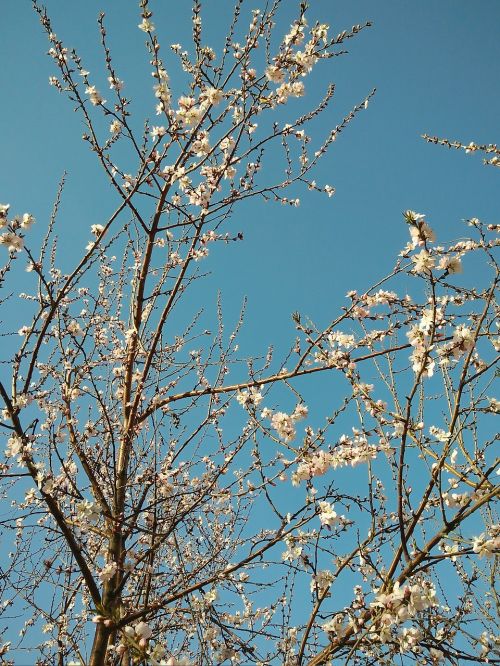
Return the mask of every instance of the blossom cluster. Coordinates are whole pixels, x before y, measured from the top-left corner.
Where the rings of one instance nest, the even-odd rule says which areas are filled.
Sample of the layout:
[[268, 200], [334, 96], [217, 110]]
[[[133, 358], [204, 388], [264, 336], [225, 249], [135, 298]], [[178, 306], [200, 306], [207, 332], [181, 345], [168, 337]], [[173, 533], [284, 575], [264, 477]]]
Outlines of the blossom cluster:
[[409, 227], [411, 241], [405, 249], [403, 253], [405, 255], [418, 248], [422, 248], [419, 252], [412, 255], [412, 261], [414, 265], [413, 270], [416, 274], [429, 274], [434, 269], [444, 271], [448, 274], [462, 273], [462, 267], [460, 253], [453, 256], [447, 254], [439, 258], [438, 250], [431, 250], [429, 246], [434, 242], [436, 238], [433, 230], [425, 220], [425, 215], [414, 211], [408, 210], [404, 214]]
[[377, 454], [380, 450], [385, 450], [385, 446], [381, 445], [370, 444], [365, 434], [358, 433], [349, 438], [347, 435], [342, 435], [339, 440], [337, 445], [330, 451], [319, 450], [311, 454], [307, 454], [301, 461], [292, 475], [292, 481], [293, 485], [298, 485], [301, 481], [308, 480], [314, 477], [323, 475], [330, 469], [336, 469], [340, 467], [350, 466], [353, 467], [370, 461], [376, 458]]
[[10, 204], [0, 204], [0, 230], [7, 228], [7, 230], [0, 234], [0, 245], [5, 246], [9, 252], [13, 253], [20, 252], [24, 246], [24, 237], [22, 232], [30, 229], [35, 221], [33, 215], [29, 213], [25, 213], [21, 216], [16, 216], [9, 221], [8, 214], [10, 208]]
[[[431, 582], [424, 580], [415, 580], [405, 586], [396, 581], [390, 590], [383, 589], [375, 590], [375, 599], [370, 604], [372, 615], [368, 632], [368, 639], [375, 643], [397, 643], [400, 653], [409, 652], [421, 652], [420, 644], [425, 635], [418, 626], [405, 627], [400, 626], [414, 618], [421, 612], [438, 605], [435, 588]], [[363, 626], [362, 620], [354, 615], [347, 615], [347, 624], [345, 615], [341, 613], [336, 615], [323, 625], [323, 630], [340, 639], [350, 629], [355, 633], [359, 633]]]
[[266, 408], [261, 412], [261, 417], [270, 419], [272, 428], [276, 431], [281, 440], [287, 443], [293, 441], [296, 436], [296, 423], [306, 417], [308, 413], [308, 407], [302, 403], [298, 403], [291, 415], [284, 412], [273, 412], [270, 408]]

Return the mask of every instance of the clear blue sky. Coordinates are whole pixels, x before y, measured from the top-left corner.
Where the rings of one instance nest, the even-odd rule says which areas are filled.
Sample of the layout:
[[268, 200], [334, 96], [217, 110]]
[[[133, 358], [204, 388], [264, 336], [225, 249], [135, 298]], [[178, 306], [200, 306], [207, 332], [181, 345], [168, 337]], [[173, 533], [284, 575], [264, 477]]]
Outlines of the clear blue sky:
[[[296, 309], [325, 325], [334, 317], [348, 289], [363, 290], [392, 267], [396, 255], [408, 238], [401, 214], [408, 207], [427, 214], [441, 241], [465, 234], [461, 220], [473, 216], [498, 224], [498, 169], [482, 167], [480, 158], [428, 145], [419, 136], [424, 133], [480, 143], [499, 142], [500, 77], [499, 0], [311, 0], [310, 17], [331, 24], [333, 33], [371, 19], [374, 26], [349, 43], [349, 55], [322, 64], [321, 74], [307, 83], [308, 97], [318, 99], [328, 78], [338, 86], [334, 103], [323, 119], [324, 128], [333, 126], [375, 86], [378, 93], [368, 109], [356, 118], [315, 174], [318, 183], [329, 183], [337, 189], [333, 199], [298, 191], [303, 203], [297, 210], [271, 204], [246, 207], [232, 222], [232, 231], [244, 231], [245, 241], [213, 253], [219, 261], [207, 263], [213, 274], [206, 286], [206, 307], [215, 307], [215, 291], [221, 288], [230, 318], [235, 319], [243, 296], [248, 296], [247, 323], [241, 344], [245, 352], [264, 352], [269, 342], [285, 348], [295, 335], [289, 316]], [[47, 41], [28, 0], [2, 0], [0, 51], [0, 152], [0, 203], [10, 202], [14, 213], [30, 211], [38, 218], [33, 235], [43, 233], [61, 173], [69, 171], [59, 228], [68, 262], [87, 241], [90, 224], [102, 223], [114, 200], [94, 158], [80, 139], [84, 126], [67, 101], [48, 85], [48, 77], [57, 73], [46, 53]], [[56, 33], [70, 46], [75, 46], [103, 92], [105, 79], [96, 20], [99, 10], [106, 11], [110, 42], [119, 76], [124, 79], [138, 121], [153, 116], [152, 81], [135, 1], [129, 0], [46, 0]], [[189, 0], [152, 2], [158, 34], [165, 46], [176, 41], [189, 48]], [[227, 16], [228, 0], [208, 0], [203, 4], [210, 44], [217, 49], [218, 27]], [[298, 3], [286, 0], [281, 27], [287, 28]], [[326, 399], [318, 401], [323, 414], [331, 409]], [[314, 385], [328, 387], [326, 379]]]
[[[348, 288], [362, 289], [392, 266], [393, 259], [407, 238], [400, 211], [410, 208], [427, 213], [441, 240], [463, 234], [460, 220], [472, 216], [497, 223], [498, 170], [483, 167], [480, 159], [426, 144], [419, 136], [425, 132], [467, 141], [494, 142], [499, 139], [498, 110], [500, 106], [500, 4], [495, 0], [472, 2], [464, 0], [383, 0], [311, 0], [310, 16], [330, 23], [333, 33], [370, 18], [375, 25], [348, 43], [349, 55], [324, 63], [320, 75], [307, 84], [309, 98], [321, 95], [327, 76], [337, 84], [336, 102], [324, 117], [325, 126], [334, 124], [373, 87], [377, 88], [376, 98], [346, 131], [316, 173], [316, 181], [334, 184], [338, 193], [331, 199], [301, 192], [302, 206], [297, 210], [270, 205], [247, 211], [233, 225], [245, 231], [245, 243], [232, 245], [215, 269], [213, 286], [222, 288], [228, 304], [234, 299], [235, 308], [244, 294], [249, 296], [249, 322], [264, 313], [270, 341], [294, 333], [285, 325], [294, 309], [326, 322], [330, 315], [325, 310], [341, 303]], [[82, 124], [69, 103], [48, 86], [48, 76], [57, 72], [46, 55], [46, 39], [28, 0], [3, 0], [0, 48], [1, 132], [0, 199], [11, 203], [13, 212], [34, 211], [40, 233], [63, 169], [69, 172], [62, 219], [68, 237], [87, 238], [89, 224], [101, 222], [108, 187], [81, 138]], [[57, 35], [79, 50], [87, 67], [105, 87], [96, 18], [100, 9], [106, 11], [109, 37], [118, 71], [126, 83], [138, 120], [152, 115], [151, 80], [135, 2], [113, 0], [47, 1]], [[188, 48], [190, 1], [152, 3], [158, 34], [165, 44], [180, 42]], [[226, 17], [229, 0], [208, 0], [204, 4], [209, 44], [217, 47], [217, 28]], [[287, 0], [282, 17], [285, 29], [298, 4]]]

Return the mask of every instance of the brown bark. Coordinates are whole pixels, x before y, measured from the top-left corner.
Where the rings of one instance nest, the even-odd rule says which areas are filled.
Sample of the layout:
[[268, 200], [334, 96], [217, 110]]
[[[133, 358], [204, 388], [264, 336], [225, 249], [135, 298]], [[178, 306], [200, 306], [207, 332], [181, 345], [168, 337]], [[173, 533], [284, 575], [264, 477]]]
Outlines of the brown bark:
[[99, 622], [96, 627], [92, 649], [88, 666], [105, 666], [106, 660], [106, 656], [109, 634], [109, 629]]

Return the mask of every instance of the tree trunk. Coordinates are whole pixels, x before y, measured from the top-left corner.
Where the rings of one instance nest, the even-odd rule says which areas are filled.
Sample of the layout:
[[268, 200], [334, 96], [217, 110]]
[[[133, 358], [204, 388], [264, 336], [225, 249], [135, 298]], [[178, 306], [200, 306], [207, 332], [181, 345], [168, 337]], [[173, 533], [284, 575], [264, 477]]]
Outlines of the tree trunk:
[[97, 623], [90, 659], [88, 666], [105, 666], [109, 633], [109, 629], [101, 623]]

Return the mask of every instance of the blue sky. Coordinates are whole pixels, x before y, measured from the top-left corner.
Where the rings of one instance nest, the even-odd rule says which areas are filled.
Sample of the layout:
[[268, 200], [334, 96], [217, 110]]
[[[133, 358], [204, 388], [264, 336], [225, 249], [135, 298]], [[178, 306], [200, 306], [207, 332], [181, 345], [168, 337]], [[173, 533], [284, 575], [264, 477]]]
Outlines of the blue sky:
[[[312, 0], [310, 16], [330, 23], [333, 33], [370, 19], [374, 26], [349, 42], [347, 56], [324, 63], [320, 75], [307, 84], [309, 99], [319, 98], [328, 77], [337, 84], [335, 102], [323, 119], [324, 126], [332, 126], [375, 86], [378, 92], [366, 113], [359, 114], [315, 174], [318, 182], [329, 182], [338, 190], [332, 199], [303, 192], [299, 210], [270, 205], [247, 209], [234, 224], [244, 230], [246, 242], [233, 245], [214, 269], [214, 288], [221, 288], [228, 303], [239, 304], [243, 295], [249, 296], [249, 321], [264, 314], [270, 341], [280, 338], [292, 310], [299, 310], [321, 321], [330, 307], [340, 305], [348, 288], [364, 288], [389, 269], [407, 234], [400, 211], [410, 208], [427, 213], [441, 240], [464, 234], [459, 220], [473, 216], [496, 223], [497, 169], [483, 167], [480, 159], [426, 144], [419, 136], [425, 132], [467, 141], [494, 142], [498, 139], [498, 109], [500, 105], [500, 44], [497, 31], [500, 18], [500, 5], [494, 0], [471, 3], [463, 0], [420, 1], [387, 0], [383, 2]], [[63, 170], [69, 171], [62, 218], [66, 239], [86, 237], [89, 224], [102, 222], [102, 211], [111, 208], [107, 184], [81, 139], [82, 124], [69, 103], [48, 86], [48, 77], [55, 73], [51, 60], [43, 55], [47, 49], [45, 37], [29, 1], [2, 0], [3, 31], [0, 47], [2, 104], [0, 108], [1, 199], [11, 202], [13, 212], [34, 211], [41, 231]], [[137, 28], [137, 3], [106, 0], [88, 0], [84, 3], [47, 1], [57, 35], [79, 51], [92, 74], [105, 81], [96, 22], [99, 9], [105, 10], [115, 64], [125, 81], [138, 120], [152, 115], [153, 101], [149, 94], [151, 82], [142, 33]], [[188, 47], [190, 2], [152, 2], [158, 32], [165, 45], [178, 40]], [[224, 4], [213, 0], [204, 3], [208, 40], [215, 47]], [[286, 29], [298, 3], [285, 1], [281, 27]]]
[[[371, 19], [373, 26], [348, 43], [349, 55], [323, 63], [320, 74], [307, 83], [306, 101], [320, 98], [328, 79], [336, 83], [335, 101], [315, 132], [333, 127], [375, 86], [378, 92], [366, 111], [358, 115], [314, 174], [318, 183], [329, 183], [337, 189], [333, 198], [297, 191], [302, 201], [299, 209], [259, 203], [245, 207], [233, 218], [231, 231], [244, 231], [245, 241], [216, 250], [207, 268], [214, 272], [201, 293], [209, 311], [215, 310], [216, 291], [220, 289], [229, 319], [235, 322], [243, 296], [248, 296], [247, 318], [241, 345], [245, 352], [265, 352], [268, 342], [284, 350], [296, 334], [289, 315], [297, 309], [325, 326], [336, 314], [348, 289], [364, 290], [390, 270], [398, 252], [408, 239], [401, 213], [408, 207], [427, 214], [441, 241], [465, 235], [461, 220], [474, 216], [498, 224], [498, 171], [482, 166], [480, 158], [426, 144], [421, 138], [423, 132], [469, 142], [499, 142], [498, 110], [500, 106], [500, 4], [495, 0], [468, 1], [464, 0], [371, 0], [311, 0], [310, 17], [330, 24], [334, 33]], [[102, 223], [114, 200], [93, 156], [80, 138], [84, 127], [68, 101], [48, 85], [48, 77], [57, 73], [46, 53], [48, 43], [28, 0], [2, 0], [3, 29], [0, 44], [0, 147], [0, 202], [10, 202], [14, 213], [30, 211], [38, 218], [34, 234], [42, 235], [63, 170], [69, 172], [59, 226], [65, 262], [72, 263], [89, 238], [89, 225]], [[152, 81], [135, 1], [89, 0], [83, 2], [46, 0], [56, 33], [69, 46], [75, 46], [104, 92], [104, 71], [96, 20], [99, 10], [106, 11], [110, 43], [119, 76], [124, 79], [138, 123], [153, 115]], [[178, 41], [189, 49], [189, 0], [151, 3], [160, 40], [166, 45]], [[203, 5], [209, 44], [216, 48], [220, 25], [226, 14], [227, 0], [209, 0]], [[299, 3], [286, 1], [279, 29], [285, 32]], [[318, 380], [314, 390], [331, 388], [330, 380]], [[325, 397], [319, 401], [323, 414], [331, 410]]]
[[[338, 190], [332, 199], [304, 193], [300, 209], [259, 205], [245, 212], [240, 225], [247, 242], [234, 245], [216, 268], [215, 283], [222, 288], [231, 275], [231, 298], [249, 295], [249, 316], [265, 316], [269, 330], [278, 331], [295, 309], [320, 318], [327, 304], [338, 304], [350, 287], [362, 288], [389, 269], [407, 234], [400, 214], [406, 207], [426, 212], [442, 240], [463, 234], [460, 220], [474, 215], [490, 222], [496, 221], [496, 169], [483, 167], [479, 159], [425, 144], [420, 135], [425, 132], [467, 141], [494, 142], [498, 139], [498, 109], [500, 105], [500, 5], [495, 0], [472, 2], [452, 0], [411, 2], [398, 0], [337, 2], [312, 0], [310, 16], [327, 21], [335, 32], [370, 18], [374, 26], [349, 43], [349, 55], [324, 63], [321, 74], [308, 85], [309, 98], [319, 97], [327, 77], [337, 84], [336, 101], [321, 122], [332, 126], [374, 86], [378, 90], [374, 100], [340, 138], [316, 174], [318, 182], [329, 182]], [[63, 206], [65, 229], [72, 235], [102, 220], [102, 211], [110, 208], [107, 185], [92, 156], [80, 140], [83, 126], [69, 103], [46, 84], [49, 76], [55, 73], [51, 60], [44, 55], [48, 45], [29, 1], [2, 0], [3, 31], [0, 47], [0, 84], [4, 100], [0, 108], [1, 198], [10, 202], [14, 211], [33, 210], [42, 228], [62, 171], [68, 170], [68, 186]], [[104, 78], [95, 18], [101, 8], [105, 11], [116, 66], [125, 79], [138, 119], [152, 115], [152, 99], [147, 97], [151, 81], [135, 2], [96, 0], [63, 3], [49, 0], [47, 4], [57, 35], [79, 50], [92, 74]], [[189, 2], [161, 3], [152, 3], [159, 35], [166, 45], [177, 40], [189, 45]], [[206, 2], [207, 31], [214, 45], [228, 2]], [[287, 1], [281, 24], [285, 30], [297, 4]]]
[[[327, 0], [312, 0], [309, 19], [330, 23], [333, 34], [369, 19], [374, 25], [346, 44], [350, 54], [321, 63], [318, 73], [307, 79], [307, 96], [294, 107], [301, 110], [321, 97], [329, 80], [336, 83], [335, 101], [312, 131], [323, 136], [376, 86], [377, 96], [338, 139], [313, 176], [319, 184], [332, 184], [337, 192], [331, 199], [308, 190], [291, 193], [302, 198], [298, 209], [254, 201], [241, 207], [231, 222], [230, 232], [244, 231], [245, 242], [216, 248], [202, 269], [213, 271], [198, 295], [207, 312], [207, 326], [212, 328], [217, 293], [220, 289], [229, 328], [237, 319], [244, 296], [248, 297], [246, 323], [240, 341], [243, 354], [264, 354], [269, 343], [285, 352], [296, 335], [290, 316], [294, 310], [312, 318], [319, 326], [326, 326], [344, 304], [348, 289], [363, 291], [389, 271], [408, 236], [401, 212], [409, 208], [426, 213], [441, 243], [468, 233], [461, 220], [474, 216], [497, 223], [498, 170], [481, 164], [481, 158], [427, 144], [420, 138], [422, 133], [481, 143], [497, 142], [499, 133], [500, 79], [499, 4], [493, 0], [475, 3], [453, 0], [412, 2], [399, 0], [334, 2]], [[0, 201], [10, 201], [13, 212], [31, 211], [39, 221], [30, 235], [41, 238], [63, 170], [69, 172], [59, 222], [62, 269], [70, 268], [89, 238], [89, 225], [103, 222], [117, 201], [95, 159], [81, 139], [84, 126], [69, 102], [48, 85], [48, 77], [57, 73], [47, 53], [47, 41], [29, 1], [4, 0], [2, 7], [6, 30], [0, 43], [0, 89], [6, 92], [0, 111], [1, 178]], [[124, 80], [137, 127], [147, 118], [155, 122], [151, 75], [142, 32], [137, 29], [139, 15], [137, 3], [102, 0], [63, 3], [49, 0], [47, 4], [54, 30], [67, 46], [76, 48], [101, 91], [108, 90], [96, 20], [100, 9], [105, 10], [108, 36], [118, 74]], [[163, 48], [176, 41], [190, 48], [190, 1], [152, 3], [154, 19]], [[203, 5], [207, 43], [217, 49], [228, 14], [223, 3], [212, 0]], [[297, 3], [286, 1], [277, 21], [282, 35], [296, 14]], [[176, 95], [184, 93], [177, 69], [169, 68]], [[121, 165], [126, 172], [134, 172], [135, 164]], [[14, 318], [15, 331], [23, 323]], [[279, 156], [270, 155], [270, 167]]]

